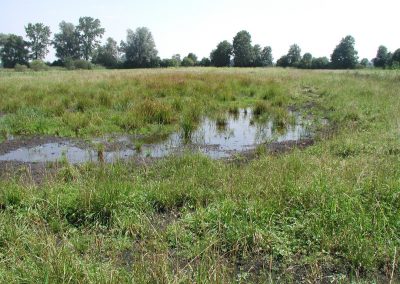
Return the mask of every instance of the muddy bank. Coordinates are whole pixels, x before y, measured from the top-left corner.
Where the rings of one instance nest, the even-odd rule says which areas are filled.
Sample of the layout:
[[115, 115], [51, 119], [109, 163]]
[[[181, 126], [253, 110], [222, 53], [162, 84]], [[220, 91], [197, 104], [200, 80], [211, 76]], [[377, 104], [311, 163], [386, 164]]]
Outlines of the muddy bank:
[[[16, 138], [12, 137], [8, 139], [1, 143], [0, 144], [0, 155], [3, 155], [12, 151], [19, 150], [17, 149], [24, 148], [31, 148], [39, 146], [48, 143], [62, 143], [66, 141], [72, 141], [72, 139], [67, 139], [58, 137], [40, 136], [33, 136], [31, 137], [20, 137]], [[78, 140], [75, 141], [78, 142]]]
[[303, 149], [311, 146], [315, 143], [314, 139], [310, 138], [306, 139], [303, 139], [295, 141], [291, 141], [275, 142], [268, 145], [267, 146], [269, 152], [275, 154], [279, 154], [287, 152], [292, 150], [296, 148], [301, 149]]

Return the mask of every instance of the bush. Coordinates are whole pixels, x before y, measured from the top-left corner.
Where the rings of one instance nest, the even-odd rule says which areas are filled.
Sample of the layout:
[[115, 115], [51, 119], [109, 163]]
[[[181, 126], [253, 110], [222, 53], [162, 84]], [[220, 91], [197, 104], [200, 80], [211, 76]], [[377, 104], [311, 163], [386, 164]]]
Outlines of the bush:
[[75, 60], [71, 59], [67, 59], [64, 64], [65, 67], [69, 70], [82, 69], [87, 70], [91, 70], [93, 67], [91, 63], [87, 61], [79, 59]]
[[68, 59], [65, 60], [64, 65], [68, 70], [73, 70], [75, 69], [74, 60], [68, 58]]
[[41, 60], [33, 60], [30, 64], [30, 68], [35, 71], [46, 71], [50, 68]]
[[26, 65], [16, 64], [14, 68], [15, 71], [18, 72], [23, 72], [27, 71], [28, 67]]
[[74, 60], [73, 62], [75, 69], [80, 69], [91, 70], [92, 68], [92, 64], [90, 62], [83, 60]]

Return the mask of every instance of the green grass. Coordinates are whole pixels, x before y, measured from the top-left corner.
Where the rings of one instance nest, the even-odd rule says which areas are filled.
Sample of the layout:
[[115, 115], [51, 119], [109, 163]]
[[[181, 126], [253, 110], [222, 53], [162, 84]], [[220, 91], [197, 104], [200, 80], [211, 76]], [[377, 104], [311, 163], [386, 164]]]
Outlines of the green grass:
[[[63, 71], [18, 73], [0, 72], [0, 111], [7, 114], [1, 130], [11, 134], [22, 135], [48, 134], [47, 135], [88, 137], [111, 133], [129, 133], [152, 134], [155, 123], [167, 128], [166, 132], [179, 129], [180, 115], [195, 109], [198, 114], [212, 114], [222, 108], [227, 110], [251, 105], [256, 102], [267, 99], [260, 94], [267, 92], [275, 101], [290, 100], [282, 90], [281, 78], [263, 78], [261, 72], [256, 76], [246, 73], [218, 72], [214, 69], [202, 69], [168, 70], [110, 71], [104, 70], [67, 72]], [[279, 107], [286, 106], [288, 101], [278, 103]], [[272, 85], [265, 91], [265, 85]]]
[[[256, 158], [248, 163], [218, 161], [192, 154], [164, 159], [147, 166], [127, 164], [72, 166], [65, 162], [56, 174], [38, 183], [29, 180], [30, 171], [19, 171], [0, 181], [0, 279], [7, 283], [62, 283], [66, 282], [87, 283], [245, 283], [386, 282], [399, 279], [400, 219], [400, 73], [393, 71], [324, 72], [275, 69], [206, 69], [167, 70], [169, 71], [81, 71], [39, 74], [0, 74], [0, 109], [7, 115], [0, 119], [0, 127], [12, 133], [28, 134], [39, 133], [86, 136], [100, 133], [128, 131], [118, 124], [131, 114], [134, 128], [141, 131], [154, 125], [161, 127], [186, 127], [181, 123], [195, 124], [203, 113], [217, 114], [221, 111], [267, 104], [269, 111], [265, 112], [280, 123], [290, 124], [290, 116], [283, 110], [292, 105], [305, 114], [329, 118], [330, 128], [318, 132], [315, 146], [279, 155], [271, 155], [260, 149]], [[61, 117], [55, 116], [57, 103], [69, 102]], [[80, 111], [75, 106], [85, 97], [89, 98]], [[100, 102], [100, 93], [111, 98]], [[63, 120], [64, 114], [77, 117]]]

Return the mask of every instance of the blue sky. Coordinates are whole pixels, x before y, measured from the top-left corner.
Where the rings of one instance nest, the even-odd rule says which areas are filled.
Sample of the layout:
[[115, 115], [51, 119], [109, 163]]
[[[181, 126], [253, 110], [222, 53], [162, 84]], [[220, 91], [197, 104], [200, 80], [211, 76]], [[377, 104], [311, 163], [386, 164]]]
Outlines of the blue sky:
[[[79, 16], [89, 16], [100, 19], [106, 31], [105, 37], [112, 37], [119, 41], [125, 39], [127, 28], [135, 29], [146, 25], [152, 32], [161, 58], [169, 57], [177, 53], [184, 55], [190, 52], [196, 53], [199, 57], [208, 56], [217, 43], [225, 39], [230, 41], [238, 31], [245, 29], [251, 33], [254, 44], [271, 45], [275, 60], [286, 53], [291, 44], [296, 43], [301, 47], [303, 53], [310, 52], [315, 56], [329, 56], [342, 37], [350, 34], [355, 37], [360, 58], [373, 58], [379, 45], [383, 44], [393, 51], [400, 47], [400, 34], [398, 21], [400, 6], [400, 0], [361, 1], [353, 0], [205, 0], [198, 1], [184, 0], [148, 0], [144, 1], [130, 0], [71, 0], [67, 1], [55, 0], [0, 0], [1, 15], [0, 20], [0, 33], [13, 33], [25, 36], [24, 27], [27, 23], [41, 22], [50, 26], [53, 34], [58, 31], [58, 24], [63, 20], [77, 24]], [[53, 50], [46, 59], [54, 60]]]

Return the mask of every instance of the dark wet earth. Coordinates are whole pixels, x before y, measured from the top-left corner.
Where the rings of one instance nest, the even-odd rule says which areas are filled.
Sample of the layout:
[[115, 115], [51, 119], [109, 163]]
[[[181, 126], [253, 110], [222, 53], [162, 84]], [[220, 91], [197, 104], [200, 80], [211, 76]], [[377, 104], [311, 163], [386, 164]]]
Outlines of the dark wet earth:
[[27, 164], [56, 162], [65, 160], [72, 164], [77, 164], [102, 161], [110, 163], [120, 160], [132, 160], [140, 158], [160, 158], [172, 155], [178, 155], [188, 151], [193, 152], [198, 152], [215, 159], [222, 159], [253, 150], [259, 145], [267, 144], [272, 145], [272, 151], [284, 151], [289, 148], [300, 147], [311, 144], [312, 140], [311, 122], [296, 114], [290, 113], [293, 117], [293, 124], [283, 128], [276, 127], [275, 123], [272, 119], [263, 121], [256, 121], [250, 109], [242, 109], [235, 115], [227, 115], [223, 125], [218, 125], [214, 119], [204, 118], [188, 140], [183, 137], [182, 133], [176, 132], [162, 139], [146, 139], [132, 135], [102, 137], [86, 141], [74, 139], [68, 139], [53, 137], [30, 137], [16, 138], [10, 137], [4, 142], [0, 144], [0, 163], [20, 163]]

